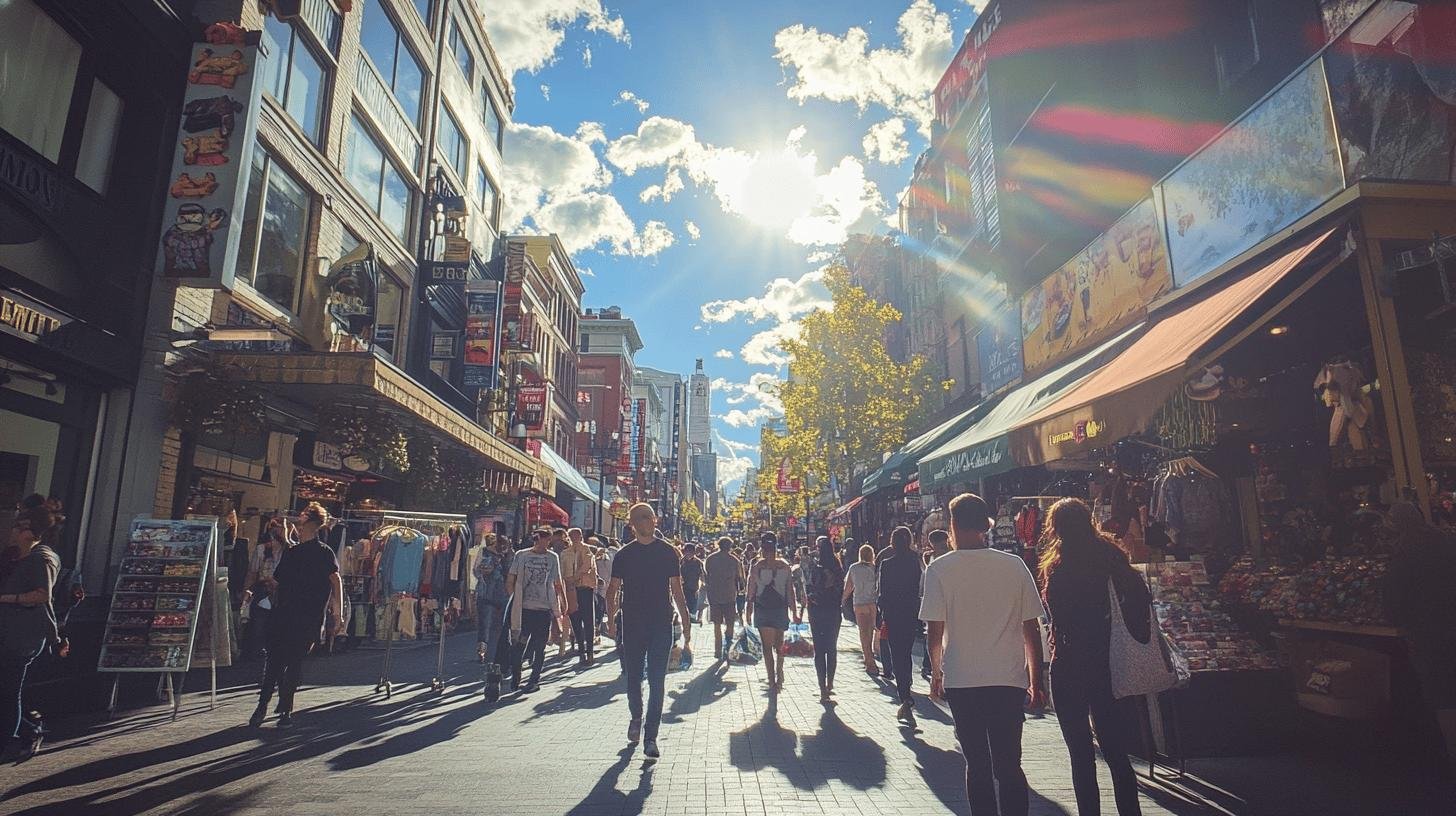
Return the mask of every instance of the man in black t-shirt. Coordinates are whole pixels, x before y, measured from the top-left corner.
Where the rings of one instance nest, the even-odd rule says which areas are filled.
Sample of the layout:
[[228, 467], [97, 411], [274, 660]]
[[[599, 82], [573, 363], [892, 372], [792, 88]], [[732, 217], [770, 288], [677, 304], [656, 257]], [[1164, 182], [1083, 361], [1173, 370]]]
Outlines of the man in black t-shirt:
[[[660, 756], [657, 739], [665, 693], [665, 676], [672, 643], [672, 614], [674, 602], [683, 627], [683, 649], [689, 648], [692, 621], [684, 595], [678, 551], [656, 533], [656, 515], [650, 504], [638, 503], [630, 509], [628, 518], [634, 537], [613, 558], [611, 580], [607, 588], [608, 635], [617, 640], [623, 659], [631, 718], [627, 739], [633, 743], [645, 735], [644, 752], [649, 759]], [[644, 716], [641, 689], [645, 666], [649, 688], [644, 733]], [[617, 633], [616, 612], [621, 609], [621, 633]]]
[[688, 543], [684, 548], [684, 554], [681, 564], [681, 577], [689, 612], [693, 617], [695, 623], [699, 622], [698, 618], [701, 606], [699, 602], [700, 588], [703, 572], [703, 562], [698, 556], [698, 548], [696, 544]]
[[314, 644], [339, 628], [342, 623], [342, 583], [335, 554], [320, 537], [329, 518], [327, 510], [317, 503], [311, 503], [301, 511], [295, 525], [301, 542], [283, 551], [273, 573], [278, 588], [272, 594], [273, 609], [269, 616], [266, 635], [267, 652], [258, 705], [250, 719], [254, 727], [263, 724], [275, 685], [279, 694], [279, 727], [290, 726], [295, 692], [299, 684], [302, 661]]

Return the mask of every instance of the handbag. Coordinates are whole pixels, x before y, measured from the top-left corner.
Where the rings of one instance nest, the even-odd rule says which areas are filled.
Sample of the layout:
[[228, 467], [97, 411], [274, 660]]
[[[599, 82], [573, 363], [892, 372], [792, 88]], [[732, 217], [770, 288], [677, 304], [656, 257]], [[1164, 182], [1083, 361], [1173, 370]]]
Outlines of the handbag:
[[853, 601], [853, 597], [845, 597], [841, 606], [841, 612], [842, 616], [846, 622], [852, 624], [856, 623], [856, 619]]
[[1109, 660], [1112, 694], [1115, 699], [1158, 693], [1173, 688], [1179, 681], [1172, 656], [1173, 650], [1153, 616], [1151, 604], [1145, 609], [1150, 618], [1150, 637], [1146, 643], [1138, 641], [1130, 632], [1123, 617], [1121, 606], [1111, 579], [1108, 586], [1110, 605], [1110, 645]]

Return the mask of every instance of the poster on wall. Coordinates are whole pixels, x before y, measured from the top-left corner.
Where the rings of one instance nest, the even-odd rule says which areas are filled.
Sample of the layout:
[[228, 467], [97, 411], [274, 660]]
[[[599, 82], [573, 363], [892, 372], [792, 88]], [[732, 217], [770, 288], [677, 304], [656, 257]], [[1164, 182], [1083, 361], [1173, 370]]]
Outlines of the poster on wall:
[[1182, 286], [1211, 271], [1298, 219], [1341, 190], [1344, 182], [1321, 62], [1314, 62], [1160, 183], [1170, 258], [1176, 285]]
[[475, 281], [467, 284], [463, 386], [467, 388], [495, 388], [496, 352], [498, 345], [498, 325], [499, 283], [492, 281]]
[[241, 237], [242, 212], [246, 197], [246, 174], [251, 164], [261, 83], [253, 81], [259, 49], [259, 32], [247, 32], [232, 24], [220, 23], [207, 27], [204, 41], [193, 46], [166, 204], [157, 272], [163, 277], [194, 287], [232, 289]]
[[984, 397], [1019, 379], [1023, 373], [1022, 346], [1019, 310], [1007, 307], [1000, 310], [990, 317], [976, 336], [977, 352], [981, 377], [981, 392]]
[[1168, 259], [1152, 200], [1146, 199], [1122, 217], [1113, 226], [1036, 287], [1024, 294], [1021, 303], [1021, 333], [1025, 371], [1037, 371], [1070, 354], [1106, 338], [1143, 317], [1148, 303], [1172, 287]]

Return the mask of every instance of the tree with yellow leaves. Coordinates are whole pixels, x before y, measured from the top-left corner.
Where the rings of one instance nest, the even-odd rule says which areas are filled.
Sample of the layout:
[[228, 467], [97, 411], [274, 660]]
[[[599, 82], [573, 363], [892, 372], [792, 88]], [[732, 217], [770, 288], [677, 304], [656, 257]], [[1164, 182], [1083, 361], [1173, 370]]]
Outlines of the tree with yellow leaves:
[[809, 509], [812, 495], [822, 494], [835, 482], [841, 492], [848, 490], [855, 475], [878, 466], [884, 453], [903, 445], [908, 429], [921, 419], [924, 398], [935, 386], [920, 356], [901, 363], [891, 357], [884, 342], [887, 327], [902, 317], [895, 307], [872, 300], [864, 290], [851, 284], [846, 269], [836, 266], [828, 269], [823, 280], [831, 295], [832, 307], [805, 316], [798, 339], [784, 340], [782, 347], [790, 359], [788, 380], [779, 387], [788, 432], [781, 436], [765, 429], [761, 443], [766, 462], [785, 463], [789, 477], [799, 479], [803, 487], [798, 494], [777, 494], [778, 464], [759, 475], [760, 487], [776, 514], [802, 514]]

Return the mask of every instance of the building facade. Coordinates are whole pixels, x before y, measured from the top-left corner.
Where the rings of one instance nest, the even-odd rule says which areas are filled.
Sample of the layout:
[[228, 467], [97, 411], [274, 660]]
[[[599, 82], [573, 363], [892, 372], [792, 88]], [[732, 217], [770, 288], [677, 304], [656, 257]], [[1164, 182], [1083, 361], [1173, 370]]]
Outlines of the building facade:
[[602, 479], [625, 495], [635, 481], [632, 464], [633, 438], [636, 410], [632, 395], [636, 353], [644, 347], [632, 318], [624, 317], [619, 306], [600, 309], [589, 309], [580, 315], [576, 401], [579, 420], [576, 430], [577, 467], [590, 477]]

